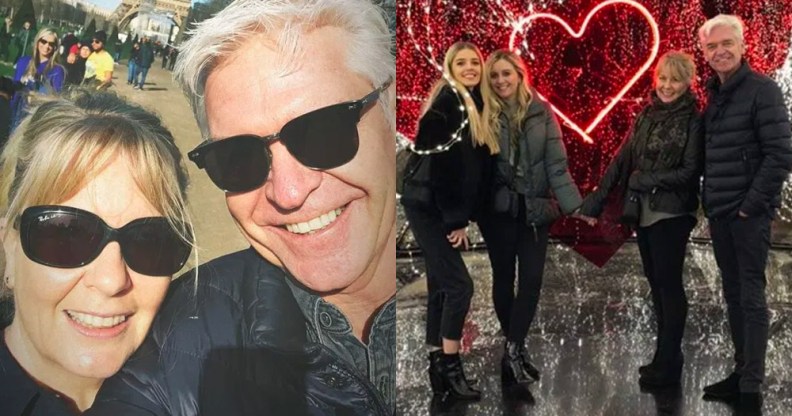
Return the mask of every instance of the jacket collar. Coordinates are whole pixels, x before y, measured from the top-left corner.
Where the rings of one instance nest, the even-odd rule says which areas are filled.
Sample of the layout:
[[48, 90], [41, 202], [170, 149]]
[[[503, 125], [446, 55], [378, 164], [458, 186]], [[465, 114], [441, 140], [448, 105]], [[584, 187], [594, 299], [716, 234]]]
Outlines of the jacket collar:
[[716, 75], [712, 76], [707, 82], [706, 87], [711, 94], [729, 94], [735, 90], [745, 79], [752, 71], [750, 66], [744, 59], [738, 69], [725, 83], [721, 84], [720, 78]]
[[[532, 98], [530, 103], [529, 103], [526, 115], [526, 120], [533, 117], [544, 114], [546, 110], [545, 103], [539, 96], [534, 88], [530, 88], [531, 96]], [[501, 111], [499, 117], [502, 123], [506, 123], [507, 126], [509, 118], [506, 111]]]
[[655, 91], [650, 92], [650, 105], [647, 109], [647, 116], [654, 120], [662, 120], [675, 113], [687, 112], [696, 106], [696, 98], [689, 88], [688, 90], [679, 97], [670, 103], [666, 103], [659, 99]]
[[254, 287], [248, 287], [244, 296], [251, 296], [245, 304], [249, 306], [246, 315], [250, 318], [249, 325], [251, 338], [255, 344], [286, 351], [300, 351], [304, 349], [306, 342], [306, 325], [304, 316], [286, 281], [289, 278], [284, 270], [270, 263], [258, 254], [254, 249], [250, 248], [245, 255], [251, 256], [254, 266], [249, 269], [255, 274], [254, 278], [247, 281]]
[[35, 410], [41, 414], [68, 414], [72, 413], [67, 407], [65, 403], [55, 397], [45, 389], [38, 386], [11, 354], [6, 345], [2, 329], [0, 329], [0, 387], [0, 415], [20, 415], [31, 414]]

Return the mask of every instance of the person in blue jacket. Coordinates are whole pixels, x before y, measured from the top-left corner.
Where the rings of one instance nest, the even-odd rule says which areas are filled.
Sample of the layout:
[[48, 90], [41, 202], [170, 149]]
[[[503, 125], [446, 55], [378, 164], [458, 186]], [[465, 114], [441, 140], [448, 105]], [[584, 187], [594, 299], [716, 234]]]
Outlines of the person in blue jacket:
[[56, 32], [48, 28], [43, 28], [36, 35], [36, 45], [32, 56], [23, 56], [16, 62], [13, 81], [23, 84], [24, 88], [17, 92], [12, 100], [12, 131], [18, 124], [27, 113], [27, 104], [29, 93], [33, 92], [41, 94], [51, 94], [61, 92], [65, 77], [65, 70], [59, 63], [59, 39]]

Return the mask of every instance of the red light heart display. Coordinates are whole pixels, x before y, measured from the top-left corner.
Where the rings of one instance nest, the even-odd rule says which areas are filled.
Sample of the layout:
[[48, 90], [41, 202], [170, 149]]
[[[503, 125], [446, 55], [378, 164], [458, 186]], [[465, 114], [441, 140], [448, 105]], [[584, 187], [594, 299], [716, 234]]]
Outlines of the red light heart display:
[[[433, 82], [439, 78], [445, 50], [455, 41], [467, 40], [477, 44], [485, 55], [498, 48], [511, 48], [520, 52], [528, 64], [532, 85], [553, 105], [562, 125], [572, 175], [584, 196], [595, 187], [630, 128], [635, 116], [645, 104], [651, 88], [651, 70], [658, 55], [675, 48], [695, 55], [698, 71], [696, 92], [703, 99], [702, 85], [712, 74], [698, 47], [696, 31], [707, 19], [719, 13], [738, 14], [746, 22], [746, 58], [754, 69], [779, 79], [792, 79], [792, 76], [774, 75], [787, 58], [792, 30], [792, 0], [648, 0], [644, 1], [588, 0], [400, 0], [397, 5], [397, 118], [399, 135], [412, 138], [420, 109]], [[575, 220], [563, 219], [554, 225], [551, 232], [596, 264], [602, 265], [616, 252], [630, 232], [615, 222], [617, 206], [610, 205], [596, 229]], [[788, 99], [792, 101], [792, 87], [782, 84]]]
[[[540, 91], [539, 94], [542, 99], [549, 102], [554, 111], [565, 124], [581, 136], [587, 142], [592, 143], [593, 141], [589, 135], [608, 114], [621, 100], [627, 92], [649, 69], [658, 54], [660, 39], [657, 23], [647, 9], [637, 2], [629, 0], [611, 0], [599, 4], [588, 13], [579, 30], [575, 32], [565, 20], [554, 14], [548, 13], [535, 13], [521, 19], [517, 23], [510, 36], [509, 45], [510, 49], [522, 55], [522, 50], [515, 44], [518, 35], [525, 34], [533, 23], [543, 20], [554, 22], [564, 28], [569, 35], [577, 39], [582, 37], [591, 21], [600, 10], [612, 6], [626, 6], [636, 9], [645, 19], [651, 30], [650, 37], [646, 42], [650, 45], [648, 56], [630, 78], [626, 80], [623, 85], [614, 96], [608, 98], [605, 108], [599, 111], [594, 119], [583, 129], [575, 122], [549, 100]], [[535, 54], [531, 53], [531, 61], [537, 61]], [[523, 45], [530, 46], [529, 42], [523, 41]]]

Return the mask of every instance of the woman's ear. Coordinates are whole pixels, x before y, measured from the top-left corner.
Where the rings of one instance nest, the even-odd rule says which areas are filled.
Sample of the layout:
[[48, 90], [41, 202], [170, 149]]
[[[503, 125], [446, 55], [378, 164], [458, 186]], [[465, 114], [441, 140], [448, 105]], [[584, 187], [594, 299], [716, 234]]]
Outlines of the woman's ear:
[[15, 267], [15, 256], [18, 245], [18, 239], [14, 238], [15, 234], [14, 230], [8, 228], [7, 218], [5, 217], [0, 218], [0, 240], [2, 240], [4, 255], [4, 265], [2, 274], [3, 278], [2, 282], [0, 284], [4, 285], [9, 289], [13, 289], [14, 285]]

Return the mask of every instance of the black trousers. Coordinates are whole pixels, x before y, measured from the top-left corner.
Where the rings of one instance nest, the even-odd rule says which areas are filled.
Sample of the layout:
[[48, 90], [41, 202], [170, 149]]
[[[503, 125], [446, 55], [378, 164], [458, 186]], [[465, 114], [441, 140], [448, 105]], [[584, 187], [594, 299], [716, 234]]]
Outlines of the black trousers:
[[723, 291], [727, 306], [731, 336], [735, 351], [735, 371], [741, 375], [740, 390], [744, 392], [759, 392], [765, 375], [765, 359], [767, 347], [769, 324], [769, 315], [765, 294], [766, 280], [765, 271], [770, 243], [770, 231], [771, 219], [767, 216], [718, 220], [710, 220], [710, 229], [716, 261], [720, 270], [723, 284]]
[[655, 358], [659, 364], [670, 364], [681, 357], [681, 347], [688, 307], [682, 276], [687, 244], [691, 232], [696, 223], [696, 218], [687, 215], [659, 221], [647, 227], [638, 227], [637, 232], [637, 240], [642, 261], [644, 273], [649, 283], [657, 324], [657, 341]]
[[[524, 201], [521, 197], [519, 214], [516, 219], [506, 215], [492, 215], [480, 220], [478, 224], [486, 243], [493, 273], [493, 284], [492, 293], [494, 308], [502, 330], [508, 341], [522, 343], [526, 337], [536, 313], [541, 290], [548, 240], [549, 226], [530, 226], [525, 223]], [[517, 289], [515, 295], [515, 275], [517, 279]]]
[[447, 233], [443, 226], [441, 214], [436, 208], [430, 207], [424, 208], [405, 206], [405, 213], [414, 235], [424, 254], [427, 275], [428, 297], [426, 331], [426, 343], [433, 346], [442, 346], [442, 338], [460, 341], [465, 318], [469, 309], [473, 291], [473, 283], [459, 250], [451, 246], [447, 239]]

